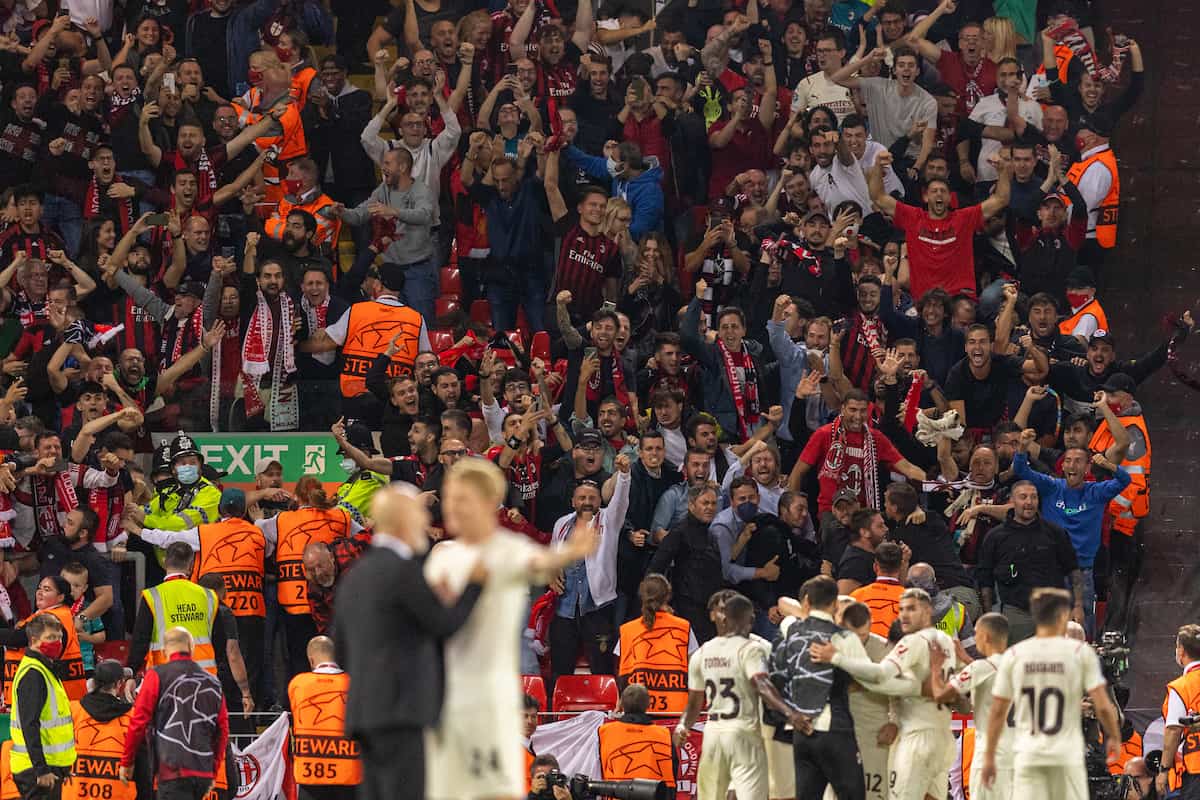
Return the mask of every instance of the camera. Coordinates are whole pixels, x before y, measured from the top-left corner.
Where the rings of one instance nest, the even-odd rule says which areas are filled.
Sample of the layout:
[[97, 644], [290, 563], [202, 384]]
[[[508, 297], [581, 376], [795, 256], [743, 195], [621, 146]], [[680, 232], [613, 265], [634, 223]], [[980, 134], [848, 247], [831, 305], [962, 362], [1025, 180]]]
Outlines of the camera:
[[[1087, 746], [1085, 760], [1088, 777], [1089, 797], [1093, 800], [1124, 800], [1130, 787], [1130, 777], [1123, 775], [1111, 775], [1108, 771], [1105, 751], [1101, 742], [1100, 727], [1094, 716], [1089, 714], [1084, 718], [1084, 733]], [[1109, 692], [1116, 704], [1123, 709], [1130, 692], [1120, 681], [1128, 671], [1130, 650], [1125, 635], [1119, 631], [1105, 631], [1098, 642], [1094, 642], [1092, 646], [1100, 660], [1103, 674], [1109, 685]]]
[[594, 780], [583, 774], [578, 774], [571, 778], [557, 770], [549, 770], [545, 776], [547, 789], [557, 786], [567, 788], [570, 792], [573, 800], [591, 800], [598, 797], [606, 797], [615, 800], [671, 800], [674, 796], [674, 792], [665, 782], [639, 779], [614, 781]]

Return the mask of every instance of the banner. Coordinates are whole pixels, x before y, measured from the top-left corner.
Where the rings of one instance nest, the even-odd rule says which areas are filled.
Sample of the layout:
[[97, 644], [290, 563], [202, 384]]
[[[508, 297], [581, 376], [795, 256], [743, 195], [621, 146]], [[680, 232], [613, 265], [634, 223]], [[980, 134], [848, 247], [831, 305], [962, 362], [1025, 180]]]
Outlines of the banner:
[[[259, 459], [278, 460], [283, 468], [283, 480], [290, 485], [304, 475], [315, 475], [325, 484], [341, 484], [348, 474], [341, 468], [337, 445], [330, 433], [199, 433], [190, 434], [195, 441], [207, 464], [227, 474], [223, 482], [229, 485], [252, 485], [255, 480], [254, 466]], [[157, 433], [152, 436], [155, 448], [164, 440], [171, 441], [176, 433]]]
[[289, 715], [284, 713], [243, 750], [233, 747], [233, 751], [240, 778], [240, 785], [236, 794], [236, 800], [274, 800], [280, 793], [287, 769], [289, 737]]

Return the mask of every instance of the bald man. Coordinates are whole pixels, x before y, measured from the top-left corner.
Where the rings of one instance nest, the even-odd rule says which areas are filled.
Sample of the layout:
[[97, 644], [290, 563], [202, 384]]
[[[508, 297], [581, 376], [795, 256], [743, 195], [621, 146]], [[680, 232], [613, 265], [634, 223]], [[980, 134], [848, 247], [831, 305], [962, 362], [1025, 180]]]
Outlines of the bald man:
[[[194, 644], [191, 634], [183, 628], [174, 627], [164, 633], [164, 649], [168, 660], [146, 673], [131, 715], [119, 775], [124, 784], [132, 778], [134, 759], [148, 733], [154, 736], [158, 800], [201, 800], [212, 785], [220, 755], [224, 753], [228, 737], [228, 715], [219, 680], [200, 667], [192, 658]], [[170, 731], [165, 730], [169, 721]]]
[[298, 674], [289, 683], [288, 694], [292, 716], [292, 735], [293, 774], [300, 800], [351, 800], [362, 775], [359, 745], [345, 735], [346, 700], [349, 688], [349, 676], [336, 664], [333, 639], [322, 635], [312, 638], [307, 645], [307, 656], [311, 671]]

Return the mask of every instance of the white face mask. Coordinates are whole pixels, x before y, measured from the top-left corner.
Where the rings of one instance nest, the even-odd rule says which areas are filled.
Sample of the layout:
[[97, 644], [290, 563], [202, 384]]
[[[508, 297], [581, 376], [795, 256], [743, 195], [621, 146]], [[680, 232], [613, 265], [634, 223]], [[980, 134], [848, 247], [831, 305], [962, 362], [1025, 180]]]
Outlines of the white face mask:
[[340, 465], [345, 472], [352, 473], [357, 470], [357, 463], [352, 459], [348, 458], [344, 458], [340, 460]]

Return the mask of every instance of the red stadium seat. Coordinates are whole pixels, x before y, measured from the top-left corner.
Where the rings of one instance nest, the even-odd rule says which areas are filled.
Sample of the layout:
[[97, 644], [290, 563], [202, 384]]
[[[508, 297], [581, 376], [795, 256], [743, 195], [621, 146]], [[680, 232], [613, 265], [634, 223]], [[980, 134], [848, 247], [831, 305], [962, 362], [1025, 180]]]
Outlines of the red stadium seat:
[[532, 697], [538, 701], [539, 711], [543, 712], [546, 710], [547, 700], [545, 684], [541, 675], [523, 675], [522, 680], [524, 693]]
[[441, 296], [446, 297], [460, 298], [462, 293], [462, 284], [459, 270], [455, 267], [442, 267], [440, 270], [440, 292]]
[[530, 353], [531, 359], [537, 358], [541, 358], [548, 368], [551, 366], [550, 353], [550, 340], [548, 332], [540, 331], [531, 336]]
[[111, 659], [116, 660], [123, 665], [127, 664], [127, 660], [129, 655], [130, 644], [128, 640], [112, 640], [100, 644], [94, 645], [96, 661]]
[[435, 314], [436, 318], [440, 319], [461, 309], [461, 305], [456, 297], [452, 298], [448, 297], [439, 297], [435, 302]]
[[472, 321], [487, 325], [491, 325], [491, 320], [490, 305], [487, 300], [480, 299], [475, 301], [471, 304], [469, 317]]
[[430, 332], [431, 347], [435, 353], [440, 353], [453, 346], [455, 341], [452, 331], [445, 329], [435, 329]]
[[609, 711], [615, 707], [618, 697], [617, 683], [612, 675], [563, 675], [558, 678], [553, 693], [553, 708], [555, 712], [567, 712], [592, 710]]

